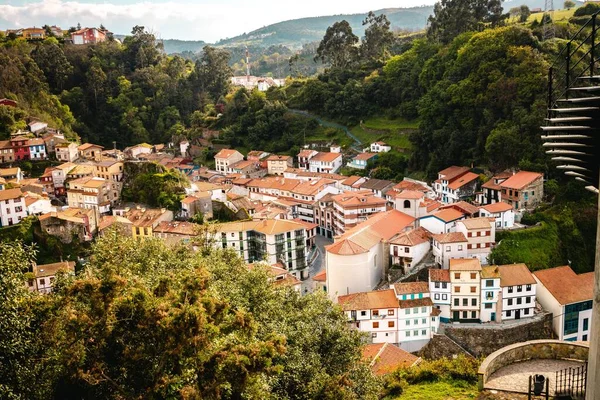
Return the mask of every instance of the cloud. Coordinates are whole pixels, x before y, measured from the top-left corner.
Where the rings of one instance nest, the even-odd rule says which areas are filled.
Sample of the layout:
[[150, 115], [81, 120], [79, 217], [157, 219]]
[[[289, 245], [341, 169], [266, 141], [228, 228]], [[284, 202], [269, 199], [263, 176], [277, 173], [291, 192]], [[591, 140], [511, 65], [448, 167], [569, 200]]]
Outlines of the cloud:
[[[164, 39], [174, 38], [212, 42], [256, 29], [266, 25], [284, 20], [320, 15], [326, 15], [367, 11], [365, 7], [380, 8], [398, 6], [398, 1], [382, 0], [375, 0], [366, 5], [362, 1], [320, 0], [303, 0], [301, 8], [297, 3], [289, 3], [273, 0], [211, 0], [198, 2], [190, 1], [141, 1], [128, 4], [115, 4], [116, 0], [112, 2], [85, 3], [76, 1], [60, 0], [42, 0], [38, 2], [19, 5], [0, 5], [0, 28], [10, 28], [48, 25], [58, 25], [65, 29], [78, 23], [84, 26], [98, 26], [102, 23], [113, 32], [120, 34], [129, 33], [134, 25], [142, 25]], [[410, 6], [431, 1], [425, 0], [401, 0], [402, 6]]]

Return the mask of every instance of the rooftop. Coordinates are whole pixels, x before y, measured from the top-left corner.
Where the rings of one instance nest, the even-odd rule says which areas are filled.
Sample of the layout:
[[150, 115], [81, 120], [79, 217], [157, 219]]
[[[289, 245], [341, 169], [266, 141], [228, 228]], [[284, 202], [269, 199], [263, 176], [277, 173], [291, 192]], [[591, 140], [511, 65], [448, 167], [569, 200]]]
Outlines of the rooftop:
[[470, 171], [471, 170], [467, 167], [451, 166], [439, 172], [439, 175], [441, 175], [443, 179], [448, 180], [446, 181], [451, 181], [457, 177]]
[[467, 242], [467, 239], [462, 232], [451, 232], [447, 233], [437, 234], [432, 234], [432, 238], [436, 241], [440, 243], [456, 243]]
[[164, 221], [158, 224], [153, 230], [153, 232], [158, 233], [180, 235], [189, 236], [193, 236], [197, 235], [197, 231], [198, 225], [194, 223], [188, 222], [178, 222], [174, 221], [170, 222]]
[[469, 230], [476, 229], [491, 229], [494, 225], [495, 218], [485, 217], [479, 217], [477, 218], [468, 218], [458, 222], [462, 224]]
[[356, 310], [364, 310], [392, 308], [398, 308], [398, 301], [393, 289], [389, 289], [387, 290], [355, 293], [338, 297], [338, 302], [345, 311]]
[[429, 242], [430, 234], [426, 229], [421, 227], [402, 234], [390, 242], [393, 244], [405, 246], [413, 246], [428, 242]]
[[476, 174], [471, 172], [467, 172], [467, 173], [452, 181], [448, 186], [449, 189], [456, 190], [467, 184], [471, 183], [479, 178], [479, 175]]
[[387, 188], [390, 188], [394, 186], [394, 182], [386, 180], [374, 179], [369, 179], [363, 183], [360, 187], [362, 189], [367, 189], [372, 190], [381, 191]]
[[341, 158], [343, 154], [339, 153], [323, 152], [318, 152], [318, 154], [317, 154], [310, 159], [310, 161], [325, 162], [332, 162], [336, 160], [337, 158]]
[[86, 143], [81, 145], [77, 148], [79, 149], [77, 150], [84, 151], [91, 148], [98, 148], [103, 149], [104, 147], [102, 146], [90, 143]]
[[429, 307], [433, 306], [433, 302], [431, 298], [429, 297], [419, 299], [403, 300], [399, 300], [399, 307], [402, 309], [420, 307]]
[[369, 363], [374, 374], [380, 376], [394, 371], [399, 368], [406, 368], [415, 365], [420, 359], [420, 358], [392, 344], [386, 343], [380, 343], [376, 344], [368, 344], [363, 347], [362, 354], [362, 358]]
[[24, 197], [23, 194], [19, 188], [12, 188], [14, 189], [10, 189], [0, 190], [0, 201], [3, 201], [11, 199], [16, 199], [22, 197]]
[[520, 171], [515, 174], [500, 184], [501, 188], [515, 189], [519, 190], [525, 187], [530, 184], [537, 179], [544, 177], [540, 173], [525, 171]]
[[272, 235], [284, 233], [301, 229], [306, 229], [304, 225], [295, 221], [280, 219], [267, 219], [263, 220], [243, 221], [230, 222], [217, 225], [217, 231], [224, 232], [240, 232], [253, 230], [268, 235]]
[[512, 206], [504, 202], [497, 202], [492, 204], [481, 206], [480, 208], [485, 210], [490, 213], [498, 213], [505, 212], [511, 210], [512, 210]]
[[396, 294], [408, 294], [429, 293], [429, 287], [428, 282], [406, 282], [404, 283], [394, 283], [394, 287]]
[[457, 210], [465, 214], [467, 214], [471, 215], [476, 214], [479, 210], [477, 207], [467, 202], [463, 201], [461, 201], [454, 203], [450, 204], [440, 207], [440, 209], [445, 209], [452, 208]]
[[439, 282], [450, 282], [450, 270], [436, 269], [431, 268], [430, 270], [429, 268], [429, 279], [430, 281]]
[[238, 154], [243, 157], [243, 155], [236, 150], [234, 149], [221, 149], [215, 156], [215, 158], [225, 158], [225, 159], [229, 158], [235, 154], [237, 153]]
[[48, 264], [34, 265], [33, 272], [36, 278], [46, 277], [51, 276], [55, 276], [58, 271], [75, 272], [75, 262], [71, 261], [64, 261], [60, 262]]
[[364, 190], [354, 192], [347, 192], [332, 196], [332, 199], [334, 202], [343, 207], [351, 207], [382, 206], [386, 206], [386, 200], [377, 196], [375, 196], [372, 192]]
[[482, 266], [481, 278], [484, 279], [491, 279], [500, 278], [500, 271], [498, 267], [496, 266]]
[[376, 153], [361, 153], [354, 157], [354, 160], [362, 160], [367, 161], [379, 155]]
[[431, 215], [436, 218], [437, 218], [442, 221], [448, 223], [462, 218], [466, 215], [461, 212], [455, 209], [451, 208], [447, 208], [438, 211]]
[[568, 265], [544, 270], [537, 271], [533, 273], [535, 277], [555, 298], [561, 305], [565, 305], [585, 301], [592, 300], [594, 296], [594, 273], [592, 272], [577, 275]]
[[480, 262], [477, 258], [473, 258], [469, 259], [449, 259], [449, 271], [481, 271], [482, 269]]
[[420, 191], [406, 190], [402, 190], [401, 192], [397, 193], [395, 197], [398, 199], [420, 199], [424, 197], [424, 193]]

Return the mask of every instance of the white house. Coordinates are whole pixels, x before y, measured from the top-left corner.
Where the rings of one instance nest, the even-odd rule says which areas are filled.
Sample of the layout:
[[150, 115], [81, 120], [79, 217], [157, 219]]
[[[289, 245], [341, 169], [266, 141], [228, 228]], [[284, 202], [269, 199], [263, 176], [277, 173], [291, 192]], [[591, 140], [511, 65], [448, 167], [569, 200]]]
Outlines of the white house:
[[370, 152], [375, 153], [385, 152], [389, 152], [391, 150], [391, 146], [390, 146], [383, 142], [379, 141], [377, 142], [371, 143], [370, 148]]
[[77, 143], [69, 142], [67, 143], [60, 143], [55, 146], [55, 150], [56, 156], [58, 161], [67, 162], [72, 162], [78, 159], [79, 155], [78, 147]]
[[324, 152], [319, 152], [310, 158], [308, 162], [309, 164], [308, 169], [310, 172], [325, 173], [336, 173], [342, 166], [342, 153]]
[[559, 340], [572, 341], [588, 341], [591, 335], [592, 315], [592, 309], [594, 294], [594, 271], [577, 275], [568, 265], [534, 272], [534, 277], [538, 284], [537, 291], [537, 300], [545, 310], [552, 312], [553, 316], [553, 329]]
[[390, 257], [389, 242], [394, 237], [412, 228], [415, 220], [411, 217], [395, 210], [374, 214], [372, 217], [345, 232], [342, 236], [336, 238], [334, 243], [326, 247], [325, 263], [326, 267], [327, 290], [331, 298], [335, 299], [341, 295], [373, 290], [385, 276], [386, 271], [389, 265]]
[[367, 178], [353, 175], [348, 177], [342, 181], [341, 181], [339, 185], [341, 190], [345, 192], [352, 191], [358, 191], [360, 190], [360, 186], [365, 182], [366, 182]]
[[436, 264], [443, 269], [449, 269], [449, 264], [451, 259], [458, 259], [467, 258], [468, 254], [467, 249], [467, 239], [463, 233], [457, 232], [449, 232], [451, 233], [435, 234], [432, 235], [432, 250]]
[[430, 250], [430, 233], [421, 227], [402, 234], [390, 241], [390, 253], [393, 265], [401, 265], [406, 271], [410, 270], [420, 263]]
[[27, 286], [30, 291], [36, 291], [40, 293], [51, 293], [56, 275], [60, 271], [73, 274], [75, 273], [75, 262], [71, 261], [65, 261], [56, 263], [39, 265], [33, 264], [33, 276], [27, 281]]
[[125, 148], [123, 152], [130, 158], [137, 159], [139, 156], [144, 155], [150, 154], [153, 152], [154, 148], [153, 146], [147, 143], [143, 143]]
[[244, 157], [239, 151], [231, 149], [221, 149], [215, 156], [215, 167], [216, 171], [227, 175], [228, 167], [233, 164], [244, 159]]
[[396, 197], [393, 200], [394, 208], [407, 214], [417, 219], [428, 215], [426, 204], [424, 201], [425, 195], [422, 191], [405, 190], [398, 192], [392, 190], [387, 193], [386, 197], [390, 197], [390, 193]]
[[478, 183], [479, 177], [477, 174], [470, 172], [470, 168], [466, 167], [451, 166], [443, 170], [438, 173], [438, 178], [434, 183], [434, 189], [440, 201], [447, 204], [453, 203], [474, 195]]
[[28, 129], [29, 127], [30, 132], [35, 133], [40, 132], [44, 130], [48, 127], [47, 123], [35, 120], [28, 124]]
[[52, 206], [49, 198], [32, 193], [29, 192], [25, 194], [25, 200], [27, 215], [41, 215], [47, 213], [56, 211], [56, 207]]
[[24, 196], [19, 188], [15, 188], [11, 189], [0, 190], [0, 227], [10, 226], [18, 223], [27, 216], [27, 210]]
[[419, 219], [419, 226], [423, 227], [432, 233], [437, 234], [456, 232], [457, 222], [466, 218], [465, 214], [453, 208], [446, 208], [438, 211], [430, 215], [427, 215]]
[[451, 304], [451, 286], [450, 271], [448, 270], [431, 268], [429, 271], [429, 289], [434, 305], [435, 309], [439, 310], [441, 322], [449, 322], [451, 316], [451, 312], [450, 308]]
[[483, 266], [481, 274], [481, 311], [480, 316], [481, 322], [501, 322], [502, 318], [502, 302], [500, 300], [501, 285], [500, 278], [500, 269], [496, 266]]
[[477, 257], [482, 265], [487, 265], [489, 256], [493, 247], [495, 246], [495, 222], [494, 218], [478, 217], [480, 218], [468, 218], [457, 222], [456, 231], [461, 233], [466, 237], [468, 242], [467, 247], [468, 258]]
[[375, 153], [371, 153], [365, 152], [367, 153], [361, 153], [357, 155], [349, 162], [347, 164], [348, 167], [358, 169], [366, 169], [368, 162], [372, 160], [376, 160], [379, 154]]
[[338, 302], [346, 314], [351, 328], [370, 333], [372, 343], [399, 343], [400, 339], [398, 336], [398, 320], [399, 302], [393, 289], [386, 290], [354, 293], [337, 297]]
[[512, 264], [510, 265], [503, 265], [497, 267], [500, 273], [500, 285], [502, 289], [502, 320], [519, 319], [533, 317], [534, 315], [536, 300], [536, 289], [537, 283], [533, 275], [525, 264]]
[[513, 209], [510, 205], [503, 202], [496, 202], [496, 203], [480, 206], [479, 209], [480, 216], [484, 217], [493, 218], [495, 219], [495, 225], [496, 229], [510, 229], [514, 227], [515, 213]]
[[190, 143], [186, 140], [182, 141], [181, 141], [179, 145], [180, 147], [180, 153], [182, 157], [183, 157], [187, 156], [187, 152], [190, 145]]

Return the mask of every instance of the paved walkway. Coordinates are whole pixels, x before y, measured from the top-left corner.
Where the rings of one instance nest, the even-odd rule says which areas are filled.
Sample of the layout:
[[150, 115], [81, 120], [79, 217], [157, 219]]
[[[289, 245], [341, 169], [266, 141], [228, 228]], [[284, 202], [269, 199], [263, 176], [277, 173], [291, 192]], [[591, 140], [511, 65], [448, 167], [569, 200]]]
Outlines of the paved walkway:
[[536, 360], [526, 361], [509, 365], [498, 370], [489, 378], [485, 385], [485, 389], [490, 389], [520, 393], [527, 393], [529, 384], [529, 375], [541, 374], [549, 378], [549, 386], [550, 396], [554, 396], [555, 382], [555, 372], [561, 370], [571, 367], [578, 367], [582, 365], [582, 362], [561, 360], [545, 360], [540, 359]]

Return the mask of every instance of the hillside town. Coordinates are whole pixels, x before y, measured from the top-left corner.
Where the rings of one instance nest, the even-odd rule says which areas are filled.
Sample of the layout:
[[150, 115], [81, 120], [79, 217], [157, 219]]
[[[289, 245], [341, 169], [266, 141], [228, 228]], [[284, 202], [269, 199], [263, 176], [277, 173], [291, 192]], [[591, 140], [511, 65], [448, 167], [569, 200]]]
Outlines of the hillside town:
[[[42, 121], [32, 120], [27, 131], [17, 131], [0, 144], [3, 166], [0, 170], [1, 227], [16, 226], [31, 215], [39, 219], [41, 230], [64, 243], [89, 242], [113, 229], [134, 239], [157, 238], [170, 245], [184, 244], [196, 248], [207, 245], [234, 251], [249, 265], [266, 262], [271, 268], [274, 283], [289, 285], [302, 294], [323, 291], [346, 312], [349, 327], [367, 333], [373, 345], [392, 345], [409, 353], [419, 352], [450, 326], [509, 328], [553, 312], [553, 333], [563, 341], [584, 341], [589, 340], [594, 273], [577, 275], [567, 266], [532, 272], [526, 264], [491, 265], [490, 258], [499, 231], [528, 229], [519, 222], [525, 212], [535, 209], [544, 199], [544, 176], [537, 172], [509, 170], [487, 177], [465, 166], [449, 166], [439, 172], [436, 181], [426, 182], [407, 178], [398, 182], [337, 173], [345, 163], [360, 170], [363, 161], [393, 149], [382, 142], [373, 142], [366, 151], [348, 161], [340, 145], [318, 150], [306, 147], [293, 157], [253, 149], [245, 155], [233, 148], [223, 148], [214, 155], [214, 169], [192, 163], [189, 141], [155, 145], [144, 143], [118, 150], [90, 143], [73, 143]], [[121, 201], [126, 165], [154, 163], [178, 172], [186, 179], [177, 209], [156, 208]], [[57, 270], [75, 271], [75, 261], [33, 266], [28, 288], [48, 294]], [[40, 176], [26, 176], [18, 165], [22, 162], [40, 162], [53, 160]], [[215, 220], [216, 209], [228, 209], [235, 218], [230, 222]], [[200, 214], [207, 229], [194, 222]]]

